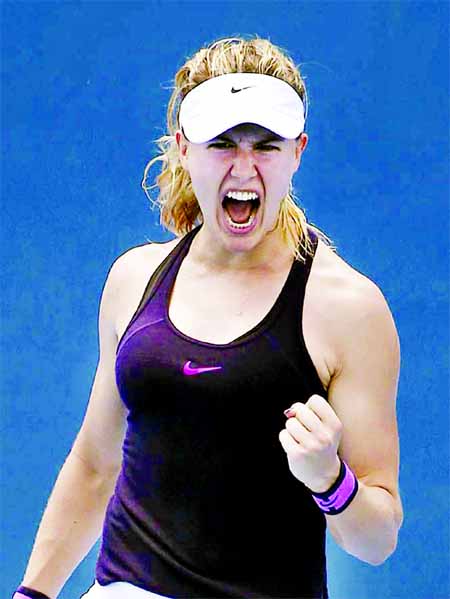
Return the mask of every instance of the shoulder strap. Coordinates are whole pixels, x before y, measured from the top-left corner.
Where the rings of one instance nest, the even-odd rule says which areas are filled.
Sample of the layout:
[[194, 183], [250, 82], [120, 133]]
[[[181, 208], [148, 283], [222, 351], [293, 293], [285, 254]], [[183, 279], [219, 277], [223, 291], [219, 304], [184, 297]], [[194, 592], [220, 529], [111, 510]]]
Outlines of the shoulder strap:
[[196, 228], [185, 235], [158, 266], [152, 274], [147, 284], [137, 308], [133, 316], [130, 321], [129, 326], [134, 322], [151, 297], [156, 291], [164, 278], [172, 263], [174, 262], [197, 231]]

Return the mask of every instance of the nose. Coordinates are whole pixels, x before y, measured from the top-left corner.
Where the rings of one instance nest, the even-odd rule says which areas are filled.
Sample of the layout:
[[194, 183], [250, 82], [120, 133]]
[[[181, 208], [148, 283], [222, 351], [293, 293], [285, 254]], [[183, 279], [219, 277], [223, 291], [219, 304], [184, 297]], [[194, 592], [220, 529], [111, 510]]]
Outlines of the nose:
[[257, 173], [256, 166], [256, 158], [253, 152], [249, 150], [237, 147], [232, 159], [232, 167], [231, 174], [237, 178], [244, 179], [250, 178], [254, 177]]

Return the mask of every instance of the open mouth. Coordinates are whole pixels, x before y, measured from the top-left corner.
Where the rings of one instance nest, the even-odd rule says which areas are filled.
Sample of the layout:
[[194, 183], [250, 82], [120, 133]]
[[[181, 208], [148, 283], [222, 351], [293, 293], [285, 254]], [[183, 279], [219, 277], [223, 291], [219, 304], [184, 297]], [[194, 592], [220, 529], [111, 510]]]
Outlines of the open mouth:
[[256, 193], [242, 192], [231, 192], [226, 194], [222, 202], [222, 205], [229, 223], [232, 226], [236, 228], [244, 228], [249, 226], [253, 221], [261, 203], [259, 197]]

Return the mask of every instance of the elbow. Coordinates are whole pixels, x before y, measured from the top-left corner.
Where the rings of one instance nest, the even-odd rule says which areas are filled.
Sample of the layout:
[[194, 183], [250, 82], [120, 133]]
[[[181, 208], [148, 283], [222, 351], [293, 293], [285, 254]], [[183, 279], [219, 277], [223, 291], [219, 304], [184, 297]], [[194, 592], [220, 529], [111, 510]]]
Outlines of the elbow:
[[372, 566], [382, 566], [396, 550], [398, 542], [399, 524], [400, 523], [392, 521], [390, 526], [386, 529], [385, 529], [383, 534], [377, 534], [371, 538], [371, 542], [358, 546], [358, 551], [347, 551], [362, 561]]
[[387, 560], [394, 552], [395, 548], [391, 551], [381, 556], [377, 556], [376, 558], [372, 558], [367, 560], [362, 560], [365, 561], [370, 565], [375, 567], [383, 565]]
[[370, 555], [367, 559], [361, 559], [370, 565], [375, 566], [380, 566], [384, 564], [388, 559], [395, 551], [397, 547], [398, 537], [398, 531], [393, 536], [393, 538], [390, 544], [386, 544], [377, 554]]
[[364, 561], [370, 565], [375, 567], [377, 566], [381, 566], [387, 559], [387, 557], [383, 559], [374, 560], [376, 559], [361, 560]]
[[344, 511], [341, 527], [339, 521], [329, 520], [330, 531], [339, 546], [352, 556], [372, 566], [379, 566], [385, 563], [395, 551], [397, 547], [399, 531], [403, 521], [403, 514], [400, 503], [396, 506], [391, 505], [386, 509], [368, 513], [357, 514], [358, 518], [344, 520]]
[[395, 552], [397, 546], [397, 542], [395, 539], [395, 543], [389, 544], [385, 544], [376, 546], [375, 544], [370, 547], [365, 546], [363, 547], [359, 546], [358, 548], [345, 546], [341, 546], [346, 552], [359, 560], [372, 566], [380, 566], [386, 562], [391, 555]]
[[387, 539], [385, 536], [385, 542], [377, 555], [371, 556], [371, 560], [363, 560], [373, 566], [379, 566], [385, 563], [388, 559], [396, 550], [398, 542], [398, 534], [403, 522], [403, 511], [400, 503], [393, 510], [390, 529], [391, 531]]
[[390, 552], [381, 556], [371, 557], [371, 559], [366, 560], [362, 560], [365, 561], [370, 565], [375, 567], [383, 565], [394, 551]]
[[387, 560], [395, 551], [396, 546], [392, 550], [381, 553], [366, 555], [353, 555], [358, 558], [362, 561], [374, 567], [383, 565]]

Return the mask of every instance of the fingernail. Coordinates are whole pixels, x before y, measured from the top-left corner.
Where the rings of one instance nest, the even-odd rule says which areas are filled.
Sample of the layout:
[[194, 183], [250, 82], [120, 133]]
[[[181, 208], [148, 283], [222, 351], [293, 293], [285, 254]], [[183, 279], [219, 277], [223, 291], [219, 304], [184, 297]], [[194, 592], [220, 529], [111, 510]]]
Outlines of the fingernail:
[[288, 409], [284, 411], [284, 415], [289, 418], [295, 416], [295, 411], [291, 408]]

